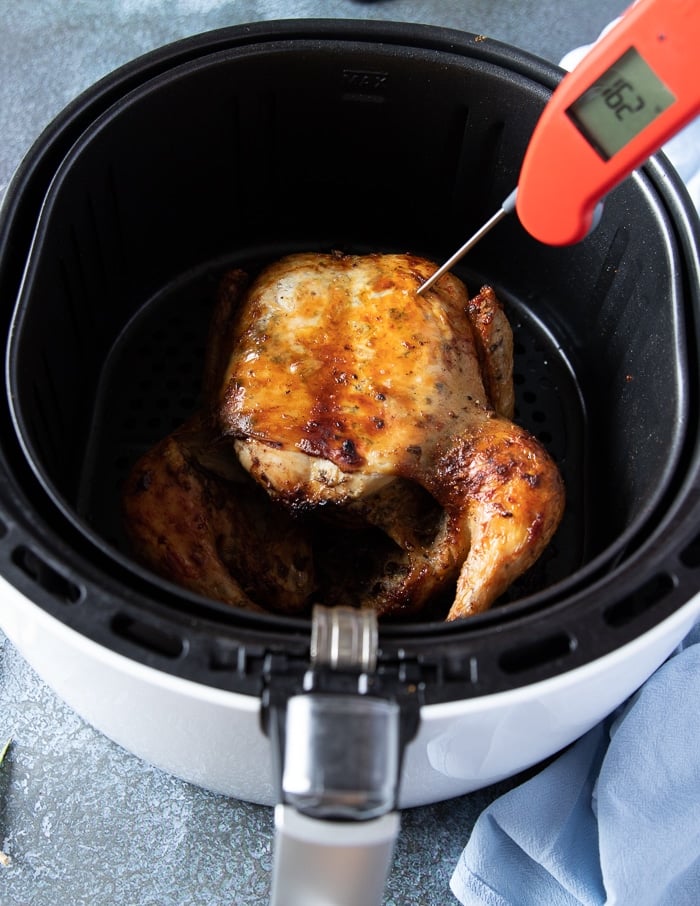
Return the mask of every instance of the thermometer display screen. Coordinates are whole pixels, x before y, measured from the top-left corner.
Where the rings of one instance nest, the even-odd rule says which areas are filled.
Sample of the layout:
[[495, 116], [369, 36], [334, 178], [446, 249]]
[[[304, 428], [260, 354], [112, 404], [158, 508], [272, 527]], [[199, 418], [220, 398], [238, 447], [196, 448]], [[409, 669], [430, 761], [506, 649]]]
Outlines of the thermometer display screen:
[[677, 99], [634, 48], [630, 48], [568, 108], [567, 113], [583, 135], [606, 161], [619, 151]]

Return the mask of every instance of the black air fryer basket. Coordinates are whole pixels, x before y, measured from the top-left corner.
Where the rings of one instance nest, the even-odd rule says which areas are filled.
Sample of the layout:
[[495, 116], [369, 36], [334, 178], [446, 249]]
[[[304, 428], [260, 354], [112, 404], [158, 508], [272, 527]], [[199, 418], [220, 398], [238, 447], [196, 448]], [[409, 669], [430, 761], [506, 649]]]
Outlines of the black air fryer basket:
[[[0, 542], [1, 573], [32, 601], [91, 639], [131, 658], [206, 684], [258, 695], [272, 657], [289, 666], [308, 657], [309, 621], [244, 613], [175, 588], [134, 563], [123, 541], [118, 506], [120, 484], [136, 457], [197, 408], [203, 348], [216, 281], [230, 265], [253, 269], [292, 250], [409, 251], [442, 260], [497, 208], [515, 185], [529, 135], [561, 72], [539, 60], [476, 35], [385, 23], [298, 21], [230, 29], [188, 40], [147, 56], [104, 80], [70, 107], [38, 142], [8, 192], [2, 226], [2, 327], [6, 337], [8, 397], [3, 404], [0, 503], [7, 530]], [[698, 590], [698, 270], [695, 220], [676, 177], [659, 156], [608, 196], [602, 223], [586, 241], [565, 250], [542, 246], [527, 235], [514, 216], [500, 224], [456, 269], [472, 292], [490, 282], [506, 306], [516, 339], [517, 420], [543, 441], [560, 467], [567, 488], [567, 509], [561, 528], [541, 560], [489, 613], [455, 624], [420, 622], [380, 627], [380, 662], [410, 662], [418, 669], [427, 703], [510, 689], [572, 669], [623, 645], [668, 616]]]

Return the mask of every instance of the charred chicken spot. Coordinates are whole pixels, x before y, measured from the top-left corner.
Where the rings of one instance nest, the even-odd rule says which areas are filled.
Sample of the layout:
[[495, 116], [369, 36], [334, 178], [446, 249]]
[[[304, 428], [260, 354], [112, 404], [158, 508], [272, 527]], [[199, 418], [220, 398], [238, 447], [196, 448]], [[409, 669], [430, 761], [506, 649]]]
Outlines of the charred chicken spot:
[[352, 382], [358, 381], [359, 377], [357, 373], [353, 373], [345, 371], [339, 371], [341, 372], [334, 371], [334, 380], [336, 384], [342, 385], [346, 385]]
[[379, 401], [384, 401], [386, 400], [386, 396], [385, 394], [381, 392], [377, 392], [375, 395], [375, 399]]
[[419, 445], [409, 445], [406, 449], [407, 453], [420, 459], [422, 452], [422, 447]]
[[385, 427], [385, 423], [383, 419], [379, 417], [374, 416], [371, 420], [375, 427], [380, 430]]
[[513, 512], [509, 510], [500, 503], [496, 502], [493, 506], [493, 512], [502, 518], [510, 519], [514, 516]]
[[358, 454], [354, 443], [351, 439], [347, 438], [341, 442], [340, 452], [342, 459], [349, 465], [355, 465], [361, 463], [361, 458]]
[[299, 439], [296, 444], [297, 449], [306, 454], [326, 458], [339, 463], [346, 468], [357, 468], [362, 465], [363, 459], [357, 450], [353, 440], [343, 436], [346, 429], [345, 421], [336, 418], [326, 420], [309, 420], [302, 428], [304, 436]]

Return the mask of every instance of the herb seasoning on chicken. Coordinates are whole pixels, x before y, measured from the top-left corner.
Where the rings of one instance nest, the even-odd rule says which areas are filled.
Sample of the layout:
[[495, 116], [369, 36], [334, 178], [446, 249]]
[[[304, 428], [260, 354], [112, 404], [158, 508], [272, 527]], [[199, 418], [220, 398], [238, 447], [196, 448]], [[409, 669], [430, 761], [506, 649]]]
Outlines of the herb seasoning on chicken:
[[447, 620], [467, 616], [488, 608], [541, 554], [560, 522], [565, 497], [558, 469], [537, 440], [513, 422], [512, 333], [504, 312], [490, 287], [470, 299], [462, 282], [449, 273], [421, 296], [415, 290], [436, 269], [434, 263], [412, 255], [350, 255], [301, 253], [271, 264], [248, 287], [243, 273], [231, 272], [223, 282], [208, 344], [202, 412], [136, 464], [124, 492], [125, 519], [136, 553], [154, 570], [198, 592], [238, 605], [284, 612], [304, 611], [315, 601], [375, 608], [381, 616], [417, 615], [448, 594]]

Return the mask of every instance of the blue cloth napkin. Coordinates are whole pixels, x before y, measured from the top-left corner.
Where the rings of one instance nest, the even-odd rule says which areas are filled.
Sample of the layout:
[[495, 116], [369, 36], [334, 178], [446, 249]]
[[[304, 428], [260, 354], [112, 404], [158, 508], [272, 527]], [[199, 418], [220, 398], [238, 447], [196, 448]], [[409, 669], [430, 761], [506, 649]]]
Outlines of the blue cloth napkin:
[[452, 892], [466, 906], [654, 906], [697, 906], [700, 902], [700, 626], [696, 626], [679, 648], [625, 705], [586, 735], [532, 779], [499, 798], [481, 814], [451, 879]]

